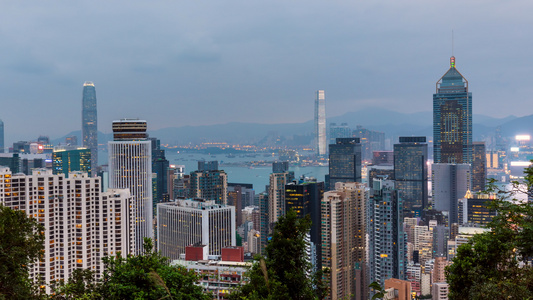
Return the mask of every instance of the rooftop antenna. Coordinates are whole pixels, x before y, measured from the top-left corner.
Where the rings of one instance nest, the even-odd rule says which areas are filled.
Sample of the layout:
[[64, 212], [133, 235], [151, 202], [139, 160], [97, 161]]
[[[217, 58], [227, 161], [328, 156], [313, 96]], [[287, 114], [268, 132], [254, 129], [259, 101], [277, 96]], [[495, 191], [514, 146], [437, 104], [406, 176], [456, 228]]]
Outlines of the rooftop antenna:
[[452, 55], [450, 59], [450, 67], [453, 68], [455, 67], [455, 63], [454, 50], [454, 32], [452, 28]]

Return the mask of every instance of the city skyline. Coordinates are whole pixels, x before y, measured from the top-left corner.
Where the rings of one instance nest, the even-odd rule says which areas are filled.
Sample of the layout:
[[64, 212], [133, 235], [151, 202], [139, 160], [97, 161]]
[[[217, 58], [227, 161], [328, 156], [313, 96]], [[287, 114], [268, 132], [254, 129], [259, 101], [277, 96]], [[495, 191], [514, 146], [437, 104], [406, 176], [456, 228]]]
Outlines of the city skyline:
[[[130, 115], [150, 120], [153, 129], [176, 126], [216, 124], [232, 121], [269, 123], [300, 122], [312, 119], [313, 107], [306, 104], [317, 88], [328, 90], [328, 117], [370, 106], [386, 107], [396, 111], [431, 111], [431, 87], [452, 53], [451, 30], [455, 31], [455, 55], [463, 73], [470, 81], [477, 98], [487, 105], [474, 107], [474, 113], [501, 117], [513, 114], [522, 116], [530, 112], [521, 109], [529, 100], [527, 69], [531, 41], [523, 38], [532, 22], [527, 13], [533, 4], [525, 2], [501, 3], [461, 3], [461, 10], [456, 8], [458, 3], [397, 3], [386, 1], [382, 3], [331, 3], [309, 2], [299, 6], [278, 2], [248, 4], [232, 1], [227, 4], [196, 4], [129, 3], [125, 5], [111, 3], [46, 5], [37, 2], [29, 7], [14, 3], [4, 6], [0, 23], [7, 30], [0, 33], [6, 42], [0, 51], [4, 58], [0, 72], [3, 103], [12, 111], [25, 111], [32, 118], [18, 118], [16, 114], [0, 115], [6, 126], [6, 141], [15, 136], [34, 136], [36, 128], [47, 131], [36, 133], [56, 136], [64, 134], [62, 129], [79, 127], [79, 115], [68, 113], [79, 109], [79, 85], [89, 79], [99, 86], [100, 125], [107, 124], [123, 115]], [[513, 99], [508, 105], [495, 107], [502, 98]], [[247, 107], [247, 113], [224, 108], [231, 107]], [[63, 122], [48, 122], [55, 117]], [[156, 106], [165, 110], [150, 109]]]

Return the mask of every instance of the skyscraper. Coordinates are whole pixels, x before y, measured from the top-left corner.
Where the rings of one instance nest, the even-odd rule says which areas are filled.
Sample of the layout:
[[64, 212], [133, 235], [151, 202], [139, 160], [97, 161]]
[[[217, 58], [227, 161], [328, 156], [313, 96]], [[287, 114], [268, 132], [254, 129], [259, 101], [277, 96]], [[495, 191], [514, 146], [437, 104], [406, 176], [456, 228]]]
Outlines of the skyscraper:
[[145, 120], [131, 119], [121, 119], [123, 120], [113, 121], [113, 134], [114, 140], [108, 142], [109, 162], [109, 182], [110, 188], [117, 189], [129, 189], [133, 198], [135, 224], [134, 228], [135, 238], [135, 252], [139, 254], [142, 250], [143, 240], [146, 237], [153, 238], [154, 236], [152, 225], [153, 216], [152, 195], [152, 176], [151, 141], [147, 139], [147, 125]]
[[447, 211], [449, 215], [449, 224], [458, 223], [458, 200], [464, 197], [469, 190], [471, 190], [471, 164], [432, 164], [432, 191], [434, 208], [439, 211]]
[[472, 163], [472, 95], [468, 87], [468, 82], [459, 72], [455, 66], [455, 57], [452, 56], [450, 60], [450, 69], [436, 82], [436, 92], [433, 96], [433, 128], [434, 150], [434, 163]]
[[394, 179], [401, 198], [402, 198], [407, 217], [420, 217], [423, 209], [426, 208], [428, 200], [428, 182], [427, 178], [428, 174], [427, 161], [427, 148], [426, 137], [399, 137], [399, 144], [394, 144]]
[[55, 149], [52, 155], [52, 166], [53, 174], [59, 174], [64, 173], [66, 178], [70, 172], [75, 171], [79, 171], [88, 173], [91, 177], [91, 150], [86, 148], [80, 147], [72, 147], [72, 149], [64, 148], [63, 149], [59, 148]]
[[2, 120], [0, 120], [0, 153], [4, 153], [4, 124]]
[[296, 212], [299, 218], [303, 218], [307, 215], [310, 216], [312, 223], [310, 233], [310, 240], [311, 244], [309, 246], [311, 255], [310, 260], [314, 267], [316, 267], [319, 271], [321, 268], [321, 224], [321, 199], [323, 198], [324, 190], [324, 182], [318, 182], [313, 178], [311, 179], [303, 177], [300, 180], [289, 183], [285, 186], [285, 213], [292, 209]]
[[325, 101], [325, 94], [324, 90], [319, 90], [316, 92], [315, 105], [315, 118], [314, 116], [315, 124], [315, 139], [316, 141], [315, 148], [318, 156], [322, 156], [326, 154], [327, 148], [326, 150], [327, 145], [326, 134], [326, 124]]
[[204, 161], [198, 161], [198, 170], [190, 173], [190, 192], [189, 194], [190, 198], [202, 198], [208, 200], [213, 200], [218, 204], [227, 204], [227, 173], [223, 170], [219, 170], [217, 161], [206, 162]]
[[371, 179], [372, 185], [371, 199], [369, 201], [367, 222], [368, 222], [367, 232], [369, 233], [369, 256], [370, 278], [369, 282], [377, 281], [380, 285], [384, 285], [384, 281], [390, 278], [405, 279], [406, 266], [407, 262], [406, 239], [406, 235], [403, 230], [403, 206], [402, 201], [394, 187], [394, 181], [382, 179]]
[[366, 186], [361, 183], [337, 183], [334, 190], [326, 192], [321, 201], [321, 222], [322, 266], [330, 269], [329, 279], [331, 292], [331, 299], [355, 299], [359, 300], [368, 299], [366, 292], [365, 272], [366, 256], [365, 207], [368, 200], [368, 192]]
[[97, 135], [98, 131], [97, 126], [97, 110], [96, 93], [94, 83], [88, 81], [83, 84], [82, 111], [82, 134], [83, 146], [91, 150], [91, 168], [96, 174], [98, 163], [98, 139]]
[[359, 138], [337, 138], [336, 143], [329, 145], [329, 174], [327, 182], [326, 190], [334, 189], [336, 182], [361, 182], [361, 146]]
[[473, 145], [472, 176], [472, 190], [476, 192], [483, 191], [485, 190], [485, 186], [487, 178], [486, 153], [485, 142], [474, 142]]

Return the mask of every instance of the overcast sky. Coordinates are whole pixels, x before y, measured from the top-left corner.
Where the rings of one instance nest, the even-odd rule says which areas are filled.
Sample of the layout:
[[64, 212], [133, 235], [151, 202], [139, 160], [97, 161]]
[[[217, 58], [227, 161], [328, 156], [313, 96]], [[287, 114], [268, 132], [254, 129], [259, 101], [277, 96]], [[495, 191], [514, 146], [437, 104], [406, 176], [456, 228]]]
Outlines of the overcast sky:
[[41, 134], [55, 138], [81, 127], [81, 97], [83, 81], [94, 81], [97, 93], [99, 130], [110, 133], [112, 120], [127, 117], [147, 119], [150, 130], [177, 126], [225, 123], [231, 121], [271, 123], [300, 122], [312, 119], [314, 90], [326, 89], [327, 116], [333, 116], [371, 106], [383, 107], [402, 112], [431, 111], [435, 83], [448, 69], [452, 50], [451, 33], [454, 29], [457, 68], [469, 81], [473, 99], [474, 113], [502, 117], [512, 114], [519, 116], [533, 114], [531, 74], [533, 65], [533, 1], [408, 1], [249, 0], [244, 1], [0, 1], [0, 117], [5, 123], [7, 142], [23, 139], [35, 139]]

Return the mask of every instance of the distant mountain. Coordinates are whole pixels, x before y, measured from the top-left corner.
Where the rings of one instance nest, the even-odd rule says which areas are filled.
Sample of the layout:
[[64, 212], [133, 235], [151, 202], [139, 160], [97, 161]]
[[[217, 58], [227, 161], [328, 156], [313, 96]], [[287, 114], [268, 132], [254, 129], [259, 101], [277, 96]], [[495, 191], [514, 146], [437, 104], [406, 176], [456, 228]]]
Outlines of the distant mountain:
[[[149, 131], [149, 135], [160, 139], [162, 143], [170, 145], [209, 142], [248, 143], [256, 143], [262, 140], [279, 136], [290, 139], [294, 136], [310, 136], [313, 131], [313, 120], [301, 123], [265, 124], [232, 122], [224, 124], [197, 126], [172, 127]], [[385, 132], [387, 137], [392, 138], [403, 135], [415, 135], [432, 136], [432, 112], [401, 113], [379, 108], [368, 108], [355, 112], [348, 112], [342, 115], [328, 118], [328, 124], [333, 123], [348, 123], [348, 127], [355, 128], [358, 124], [368, 129]], [[474, 140], [479, 140], [488, 135], [492, 134], [497, 126], [501, 126], [503, 135], [510, 136], [520, 133], [533, 135], [533, 115], [519, 118], [512, 116], [501, 118], [495, 118], [483, 115], [474, 115]], [[78, 137], [78, 144], [82, 145], [81, 136], [81, 131], [73, 131], [63, 137], [53, 140], [53, 144], [64, 143], [66, 136], [74, 135]], [[105, 144], [112, 139], [112, 134], [99, 132], [98, 135], [100, 144]]]

